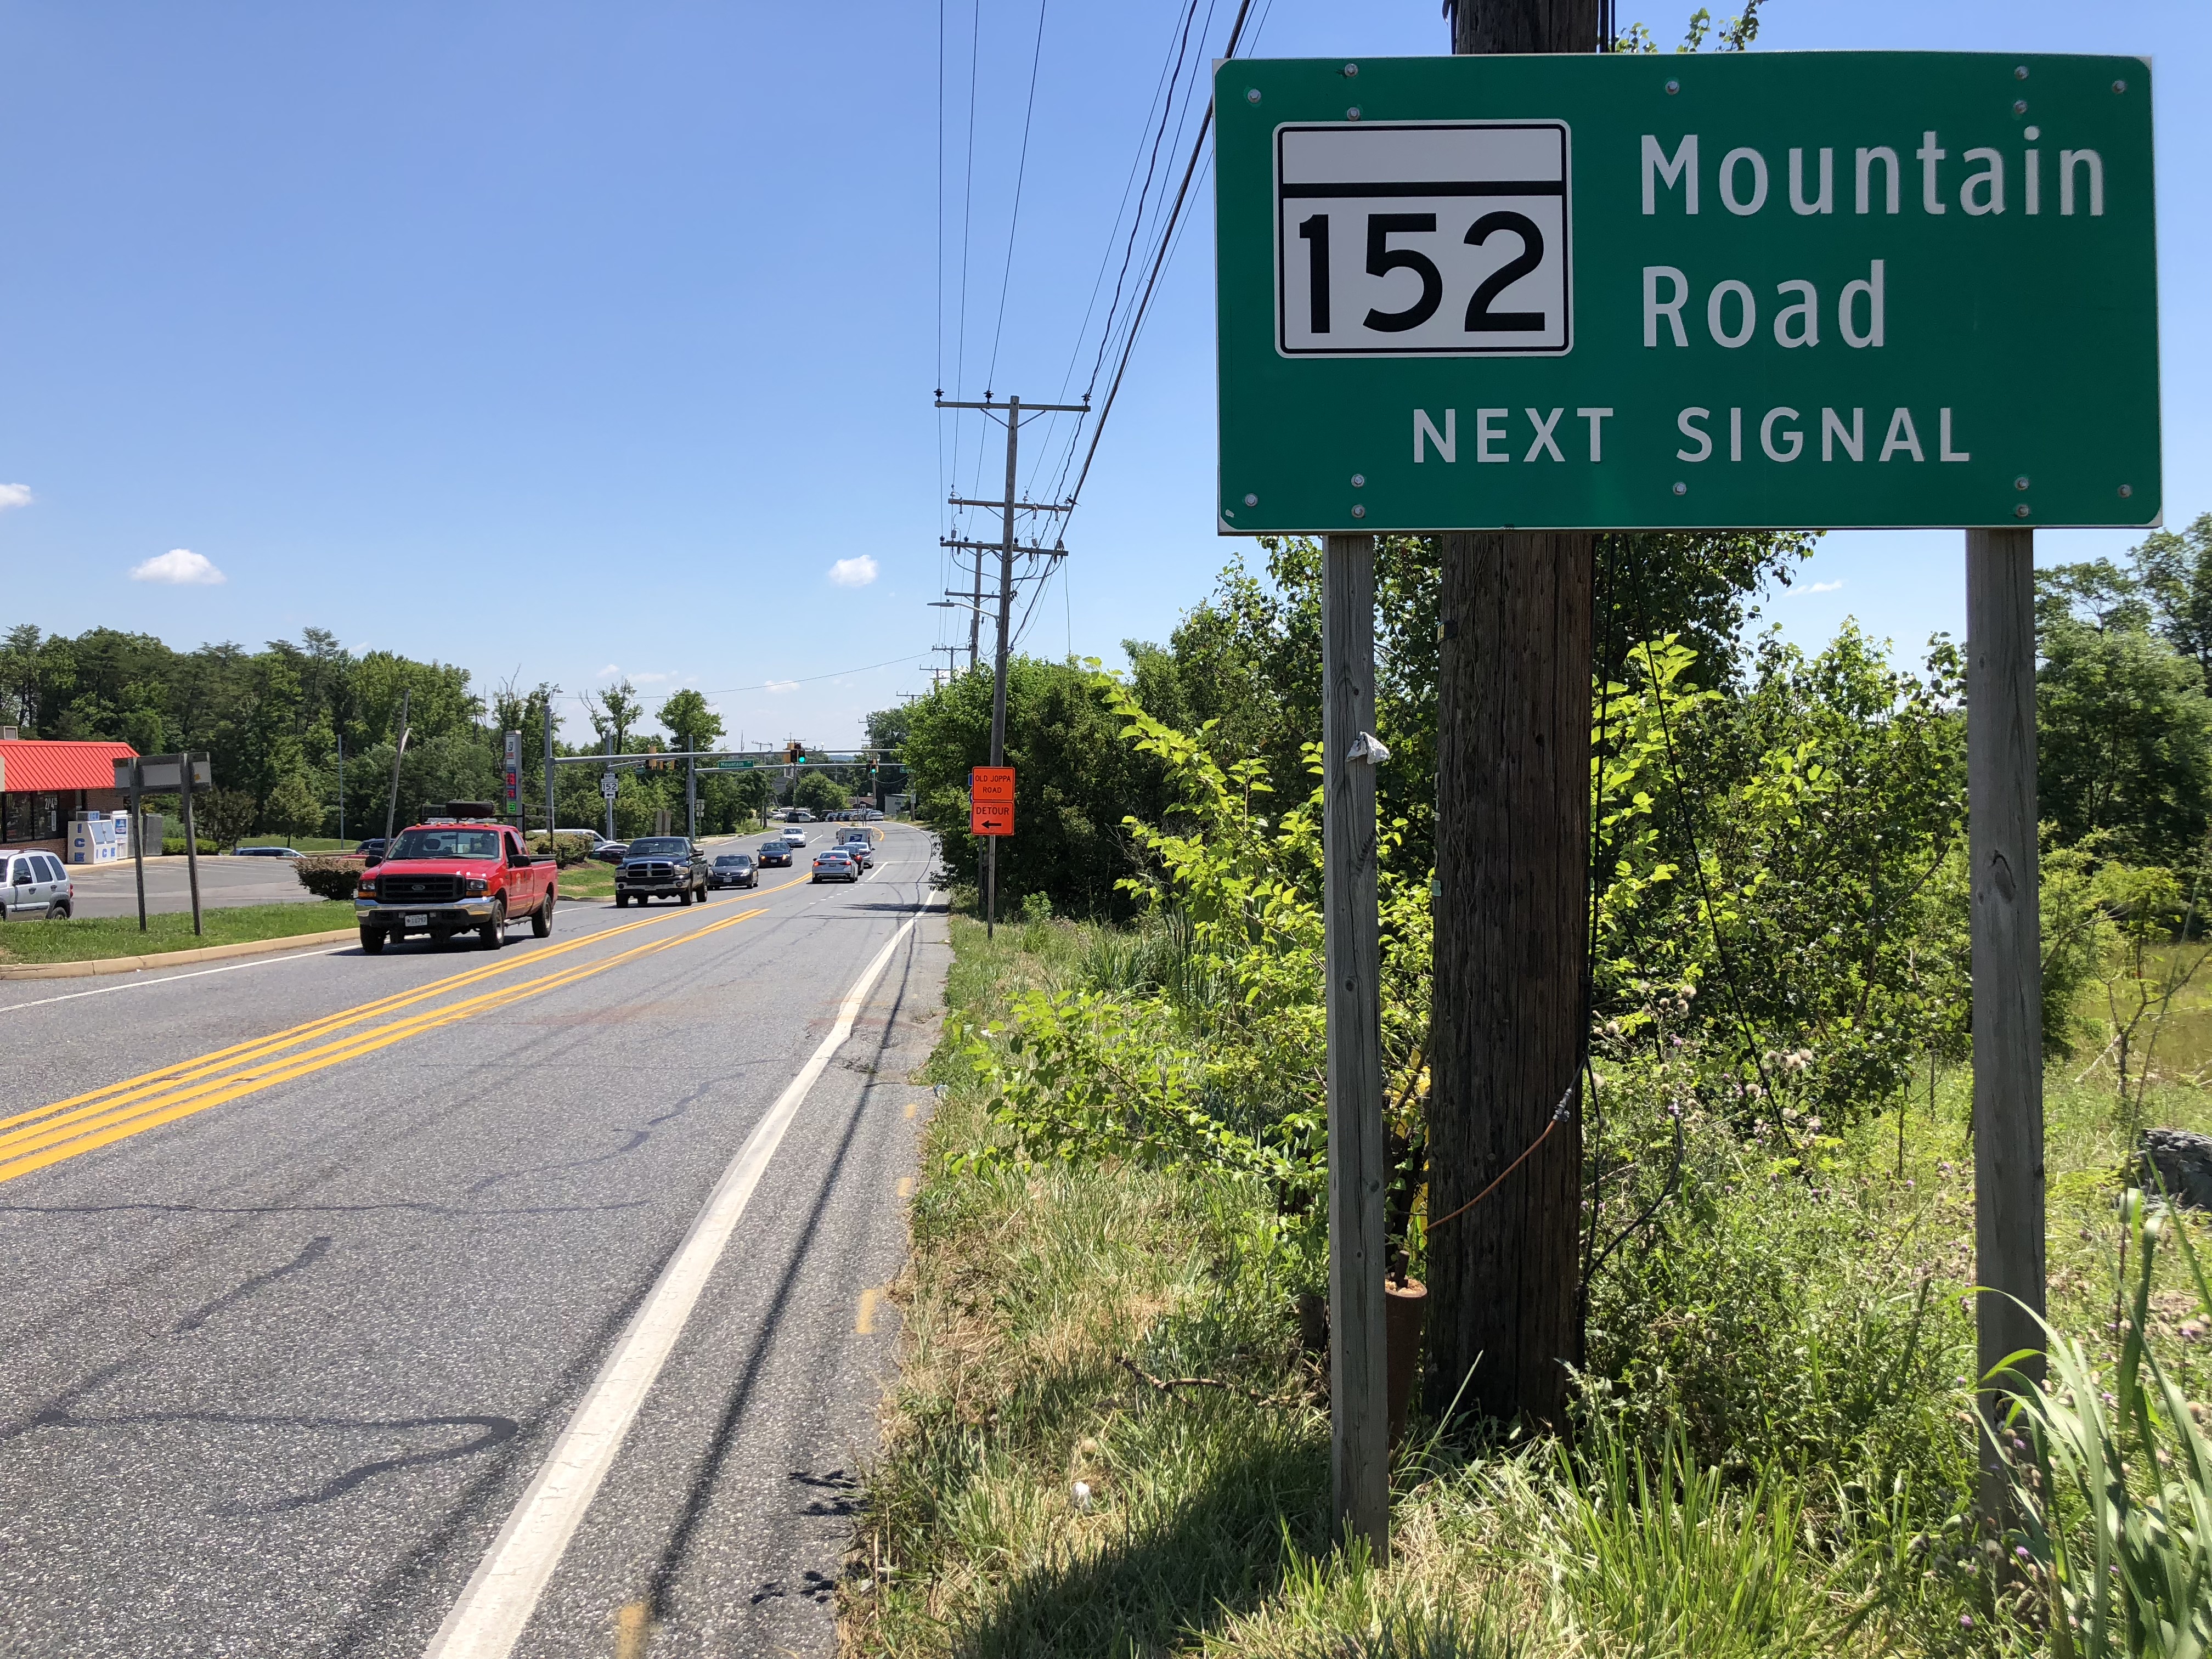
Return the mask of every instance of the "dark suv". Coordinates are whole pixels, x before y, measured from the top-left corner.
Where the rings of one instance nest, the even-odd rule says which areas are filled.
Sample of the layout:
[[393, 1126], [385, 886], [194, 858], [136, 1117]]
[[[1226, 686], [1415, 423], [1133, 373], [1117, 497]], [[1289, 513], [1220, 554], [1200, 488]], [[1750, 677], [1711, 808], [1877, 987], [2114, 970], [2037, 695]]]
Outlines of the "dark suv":
[[706, 902], [708, 892], [708, 871], [705, 856], [688, 838], [677, 836], [645, 836], [632, 841], [615, 872], [615, 904], [624, 908], [634, 898], [641, 904], [654, 897], [673, 897], [686, 904]]

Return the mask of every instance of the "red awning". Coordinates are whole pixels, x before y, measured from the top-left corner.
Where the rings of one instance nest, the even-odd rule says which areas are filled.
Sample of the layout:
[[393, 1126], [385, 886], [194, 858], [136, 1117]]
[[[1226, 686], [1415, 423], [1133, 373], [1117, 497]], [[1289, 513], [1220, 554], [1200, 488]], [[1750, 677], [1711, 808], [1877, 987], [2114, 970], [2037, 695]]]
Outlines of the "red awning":
[[130, 744], [119, 742], [45, 740], [0, 740], [0, 793], [114, 789], [113, 760], [131, 757], [136, 752]]

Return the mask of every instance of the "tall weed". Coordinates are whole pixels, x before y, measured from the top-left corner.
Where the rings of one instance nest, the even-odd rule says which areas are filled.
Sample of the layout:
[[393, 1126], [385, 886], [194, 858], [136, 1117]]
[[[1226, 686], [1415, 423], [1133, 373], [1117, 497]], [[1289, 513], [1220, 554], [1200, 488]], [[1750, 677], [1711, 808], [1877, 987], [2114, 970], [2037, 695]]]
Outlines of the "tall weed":
[[2045, 1322], [2049, 1382], [2040, 1388], [2008, 1363], [2001, 1371], [2011, 1404], [1996, 1439], [2008, 1471], [2025, 1535], [2012, 1545], [2021, 1576], [2012, 1594], [2027, 1601], [2048, 1590], [2054, 1655], [2087, 1659], [2200, 1659], [2212, 1650], [2212, 1451], [2185, 1395], [2149, 1340], [2155, 1253], [2169, 1233], [2183, 1255], [2197, 1294], [2199, 1316], [2212, 1322], [2212, 1292], [2183, 1222], [2130, 1188], [2121, 1199], [2124, 1280], [2129, 1246], [2134, 1254], [2116, 1369], [2108, 1380], [2081, 1343]]

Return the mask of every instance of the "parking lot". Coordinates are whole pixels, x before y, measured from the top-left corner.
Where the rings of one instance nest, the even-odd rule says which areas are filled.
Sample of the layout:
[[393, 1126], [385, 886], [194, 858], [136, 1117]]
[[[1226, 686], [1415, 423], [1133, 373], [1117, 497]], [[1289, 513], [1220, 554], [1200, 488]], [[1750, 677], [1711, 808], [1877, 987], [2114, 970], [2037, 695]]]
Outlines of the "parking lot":
[[[203, 908], [301, 902], [314, 897], [301, 886], [289, 860], [204, 855], [198, 861]], [[67, 866], [74, 893], [73, 915], [88, 918], [135, 916], [137, 908], [133, 863], [127, 860], [108, 865]], [[147, 907], [149, 913], [189, 911], [191, 904], [186, 859], [179, 855], [145, 860]]]

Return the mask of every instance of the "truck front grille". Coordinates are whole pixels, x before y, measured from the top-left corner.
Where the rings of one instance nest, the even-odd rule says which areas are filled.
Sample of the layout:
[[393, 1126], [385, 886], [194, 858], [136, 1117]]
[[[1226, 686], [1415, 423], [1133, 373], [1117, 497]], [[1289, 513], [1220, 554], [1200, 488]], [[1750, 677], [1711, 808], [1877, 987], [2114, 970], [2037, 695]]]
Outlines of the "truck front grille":
[[461, 897], [461, 878], [450, 875], [399, 875], [383, 877], [378, 882], [379, 897], [387, 903], [447, 903]]

